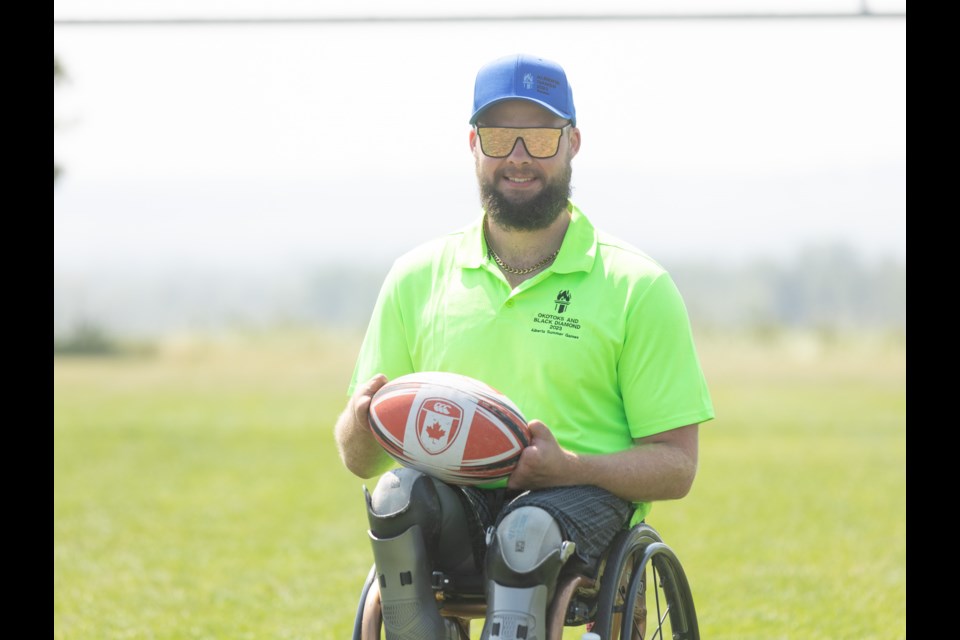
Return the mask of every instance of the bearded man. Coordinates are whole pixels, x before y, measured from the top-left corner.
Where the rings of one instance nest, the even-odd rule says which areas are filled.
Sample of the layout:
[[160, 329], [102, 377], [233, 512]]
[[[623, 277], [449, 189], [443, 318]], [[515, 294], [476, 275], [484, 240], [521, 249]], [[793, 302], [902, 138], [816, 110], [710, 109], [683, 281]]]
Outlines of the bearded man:
[[[383, 474], [366, 503], [387, 639], [394, 640], [457, 638], [457, 630], [439, 614], [430, 583], [432, 570], [483, 572], [488, 608], [482, 638], [544, 638], [546, 610], [561, 571], [595, 572], [602, 554], [618, 531], [644, 519], [654, 501], [682, 498], [689, 492], [697, 470], [699, 424], [715, 416], [695, 347], [685, 305], [664, 267], [633, 246], [596, 230], [571, 199], [571, 162], [582, 146], [572, 93], [565, 71], [557, 63], [529, 55], [513, 55], [490, 62], [477, 73], [469, 143], [475, 162], [483, 212], [473, 224], [418, 247], [395, 261], [382, 287], [354, 370], [346, 406], [335, 427], [335, 436], [345, 467], [363, 479]], [[509, 396], [527, 415], [532, 439], [508, 480], [488, 486], [453, 486], [406, 468], [389, 470], [394, 462], [372, 437], [367, 419], [372, 395], [390, 379], [420, 371], [446, 371], [478, 378]]]

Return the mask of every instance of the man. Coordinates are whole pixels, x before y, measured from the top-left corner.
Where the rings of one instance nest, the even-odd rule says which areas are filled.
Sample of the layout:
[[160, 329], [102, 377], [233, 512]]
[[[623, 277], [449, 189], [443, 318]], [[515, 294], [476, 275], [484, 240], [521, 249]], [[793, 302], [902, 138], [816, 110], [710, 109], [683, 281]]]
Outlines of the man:
[[487, 612], [482, 638], [544, 638], [546, 609], [561, 569], [595, 570], [600, 557], [619, 529], [643, 519], [653, 501], [682, 498], [689, 491], [697, 469], [698, 424], [713, 417], [713, 409], [694, 346], [685, 307], [668, 273], [645, 254], [597, 231], [570, 199], [571, 161], [582, 145], [572, 95], [564, 70], [554, 62], [519, 54], [499, 59], [478, 71], [469, 142], [475, 161], [484, 215], [468, 228], [425, 244], [397, 260], [383, 284], [350, 384], [350, 398], [334, 429], [343, 462], [355, 474], [366, 479], [388, 470], [392, 461], [372, 438], [367, 421], [371, 397], [387, 380], [416, 371], [450, 371], [480, 379], [508, 395], [528, 417], [532, 439], [505, 487], [453, 487], [406, 468], [385, 473], [367, 502], [373, 552], [378, 571], [385, 628], [389, 640], [458, 637], [440, 617], [429, 583], [432, 570], [483, 569], [487, 586]]

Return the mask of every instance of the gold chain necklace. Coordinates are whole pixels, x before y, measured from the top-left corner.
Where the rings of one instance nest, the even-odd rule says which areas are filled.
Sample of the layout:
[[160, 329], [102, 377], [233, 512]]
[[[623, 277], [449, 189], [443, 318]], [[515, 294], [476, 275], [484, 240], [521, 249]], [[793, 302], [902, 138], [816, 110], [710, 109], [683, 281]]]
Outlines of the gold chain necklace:
[[520, 269], [508, 266], [493, 250], [492, 248], [488, 248], [488, 255], [493, 258], [497, 265], [506, 272], [516, 275], [525, 275], [538, 270], [545, 266], [555, 259], [560, 250], [559, 248], [550, 255], [546, 257], [537, 264], [525, 269]]

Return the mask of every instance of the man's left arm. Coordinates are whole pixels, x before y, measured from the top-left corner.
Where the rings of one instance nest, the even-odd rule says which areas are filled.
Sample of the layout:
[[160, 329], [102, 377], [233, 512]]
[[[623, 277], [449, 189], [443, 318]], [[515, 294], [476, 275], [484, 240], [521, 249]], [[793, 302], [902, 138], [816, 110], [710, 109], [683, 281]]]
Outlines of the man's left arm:
[[531, 443], [522, 453], [519, 464], [510, 477], [508, 487], [516, 489], [529, 489], [586, 484], [599, 486], [624, 499], [635, 502], [648, 502], [683, 498], [689, 492], [696, 474], [698, 457], [698, 424], [692, 424], [634, 440], [633, 448], [612, 454], [578, 454], [562, 448], [544, 423], [534, 420], [529, 423], [532, 437]]

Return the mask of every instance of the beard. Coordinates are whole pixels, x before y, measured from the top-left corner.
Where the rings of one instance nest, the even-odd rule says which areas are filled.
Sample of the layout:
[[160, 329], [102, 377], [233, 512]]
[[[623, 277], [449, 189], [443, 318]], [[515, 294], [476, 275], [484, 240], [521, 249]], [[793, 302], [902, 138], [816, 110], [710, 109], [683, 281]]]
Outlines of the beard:
[[[571, 194], [572, 166], [568, 160], [563, 170], [555, 179], [545, 182], [540, 192], [528, 199], [516, 202], [509, 199], [497, 189], [494, 182], [486, 181], [478, 176], [481, 202], [486, 213], [492, 221], [507, 230], [531, 231], [549, 227], [566, 208]], [[501, 176], [495, 175], [494, 181], [499, 180]]]

